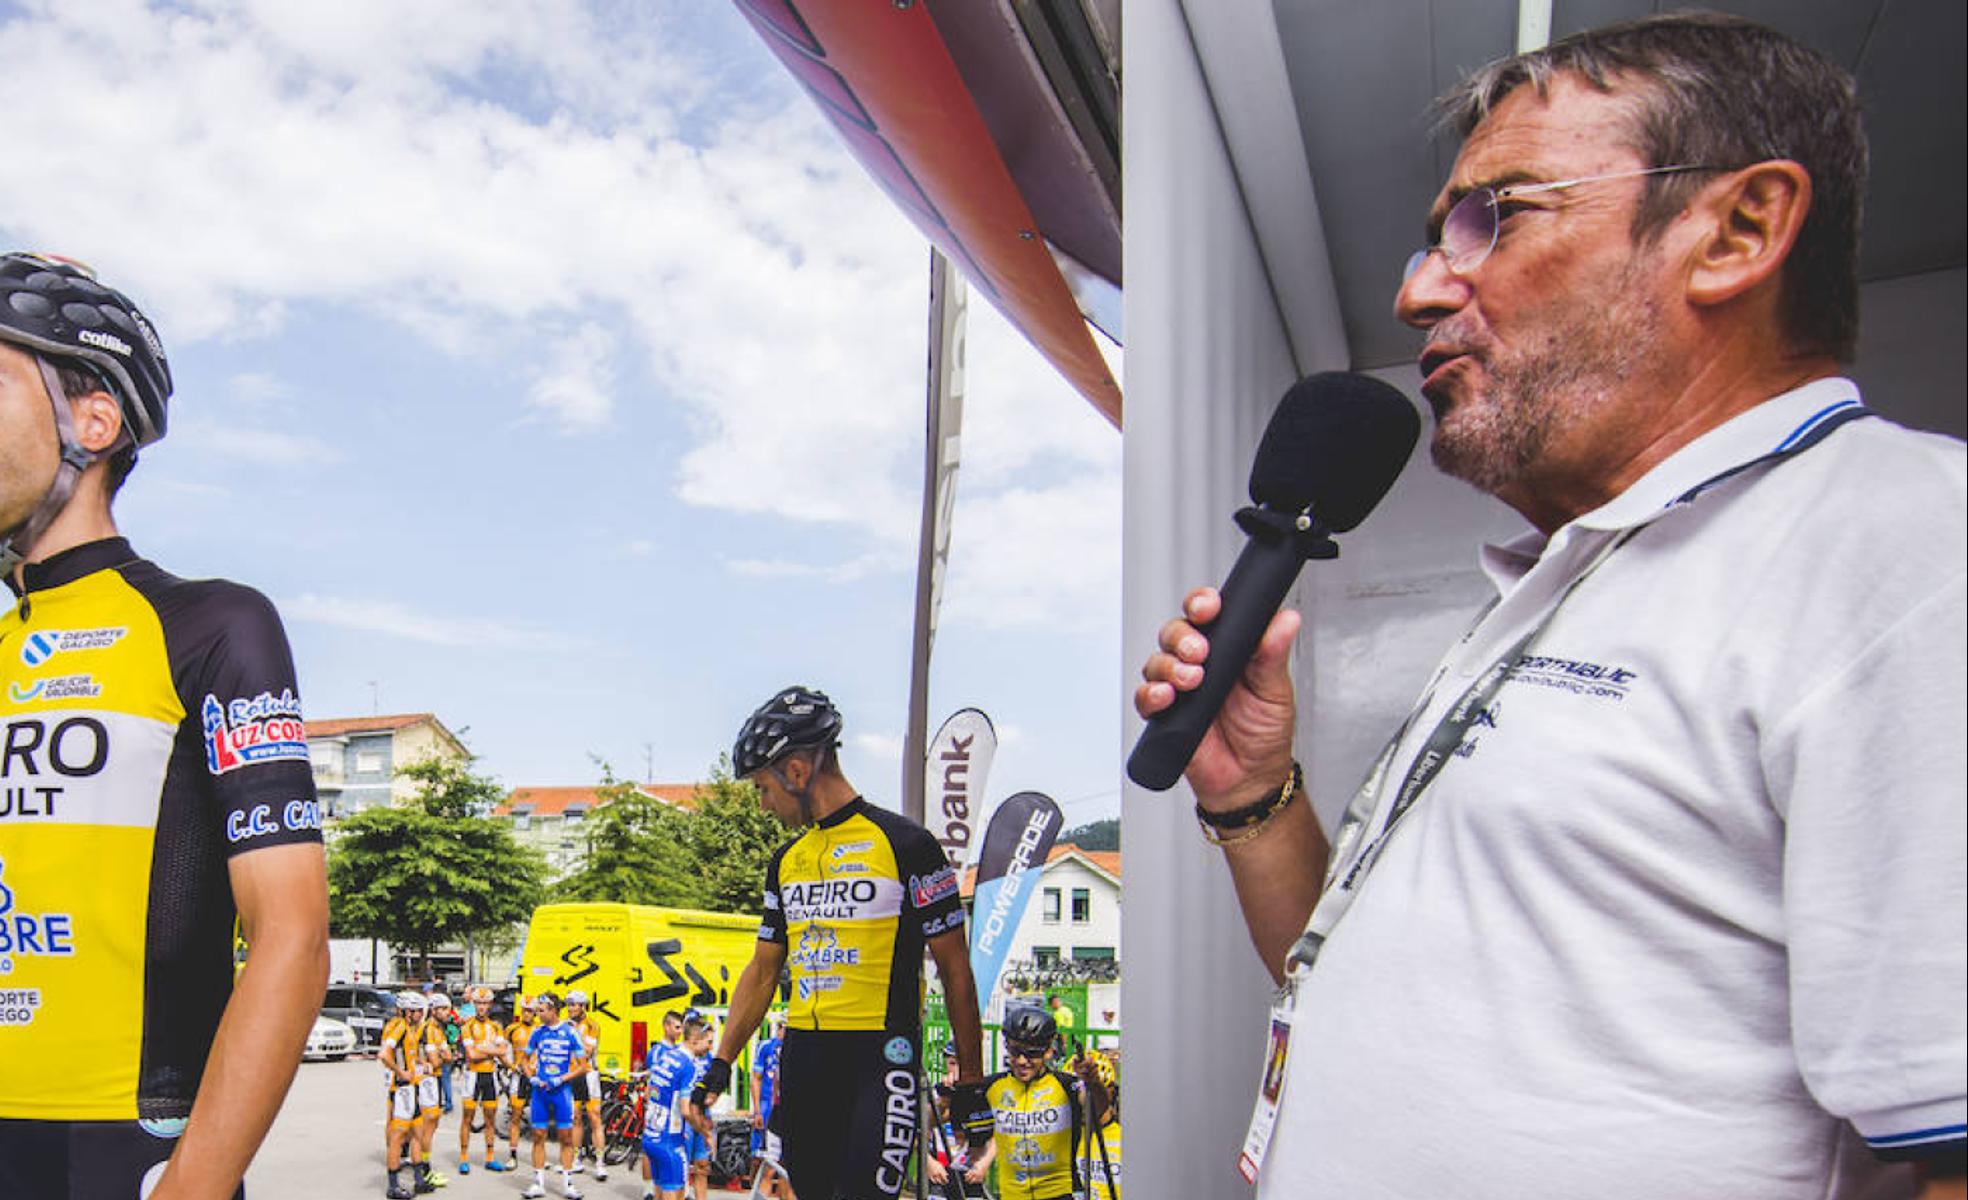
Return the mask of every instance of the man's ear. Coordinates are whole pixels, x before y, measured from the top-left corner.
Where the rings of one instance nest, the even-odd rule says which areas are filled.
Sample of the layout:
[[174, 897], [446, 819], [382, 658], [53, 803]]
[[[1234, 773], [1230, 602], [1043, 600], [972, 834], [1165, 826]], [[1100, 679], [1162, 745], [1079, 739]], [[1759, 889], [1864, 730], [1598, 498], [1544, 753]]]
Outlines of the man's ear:
[[787, 756], [781, 769], [782, 774], [791, 791], [798, 791], [805, 788], [811, 784], [815, 771], [815, 763], [804, 754], [792, 754]]
[[115, 445], [123, 432], [123, 412], [115, 399], [105, 391], [99, 389], [69, 398], [76, 440], [86, 449], [100, 455]]
[[1777, 276], [1788, 257], [1808, 213], [1812, 197], [1811, 177], [1801, 164], [1788, 160], [1769, 160], [1744, 168], [1705, 190], [1690, 209], [1703, 223], [1686, 284], [1689, 302], [1705, 307], [1725, 304]]

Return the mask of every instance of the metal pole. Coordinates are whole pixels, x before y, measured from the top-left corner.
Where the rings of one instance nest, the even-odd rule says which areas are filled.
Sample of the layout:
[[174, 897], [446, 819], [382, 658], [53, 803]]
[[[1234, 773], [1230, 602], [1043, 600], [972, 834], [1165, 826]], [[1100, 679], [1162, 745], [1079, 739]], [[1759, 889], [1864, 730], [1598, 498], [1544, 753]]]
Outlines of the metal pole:
[[[926, 400], [925, 465], [921, 530], [919, 547], [909, 709], [902, 766], [903, 814], [921, 824], [926, 818], [926, 771], [929, 668], [944, 565], [947, 560], [950, 519], [958, 457], [963, 381], [965, 288], [940, 251], [931, 247]], [[919, 1136], [916, 1149], [917, 1200], [926, 1196], [927, 1136], [934, 1109], [923, 1107], [919, 1097]]]
[[931, 249], [926, 402], [925, 468], [916, 589], [909, 706], [902, 769], [903, 814], [921, 824], [925, 819], [925, 784], [929, 672], [944, 566], [947, 560], [951, 510], [958, 459], [963, 383], [965, 287], [939, 250]]
[[1519, 0], [1517, 30], [1515, 48], [1519, 54], [1543, 48], [1549, 42], [1551, 27], [1552, 5], [1551, 0]]

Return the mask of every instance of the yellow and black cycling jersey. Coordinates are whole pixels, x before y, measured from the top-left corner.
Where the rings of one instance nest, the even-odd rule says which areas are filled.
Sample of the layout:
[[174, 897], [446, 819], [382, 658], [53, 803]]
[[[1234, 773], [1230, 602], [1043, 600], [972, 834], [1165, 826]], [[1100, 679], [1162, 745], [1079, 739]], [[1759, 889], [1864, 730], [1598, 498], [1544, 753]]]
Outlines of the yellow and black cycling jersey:
[[591, 1065], [597, 1061], [596, 1054], [599, 1045], [600, 1033], [599, 1024], [591, 1013], [583, 1016], [579, 1022], [571, 1023], [577, 1035], [581, 1038], [586, 1055]]
[[119, 538], [85, 544], [23, 568], [18, 604], [0, 615], [0, 1118], [60, 1121], [184, 1118], [188, 1114], [233, 981], [235, 914], [226, 864], [231, 857], [278, 844], [321, 841], [320, 819], [291, 655], [278, 616], [260, 594], [226, 581], [181, 581], [139, 557]]
[[[503, 1041], [503, 1031], [497, 1022], [484, 1018], [474, 1018], [463, 1025], [462, 1040], [465, 1046], [464, 1060], [473, 1073], [489, 1073], [494, 1070], [496, 1063], [494, 1042]], [[470, 1062], [469, 1047], [475, 1045], [488, 1057]]]
[[787, 1022], [794, 1030], [915, 1032], [920, 1024], [922, 958], [926, 940], [962, 927], [964, 920], [957, 879], [939, 843], [920, 825], [858, 797], [777, 850], [767, 868], [760, 939], [786, 945], [791, 989]]
[[533, 1029], [537, 1029], [537, 1025], [533, 1025], [533, 1021], [514, 1021], [506, 1030], [506, 1045], [512, 1048], [512, 1068], [523, 1074], [531, 1074], [533, 1067], [525, 1055], [525, 1045], [533, 1036]]
[[1083, 1123], [1077, 1083], [1058, 1071], [1046, 1070], [1027, 1084], [1006, 1072], [988, 1078], [985, 1091], [994, 1116], [995, 1164], [1000, 1200], [1065, 1200], [1079, 1192], [1078, 1157]]
[[1082, 1156], [1082, 1176], [1088, 1183], [1091, 1200], [1118, 1200], [1121, 1194], [1122, 1160], [1122, 1127], [1119, 1119], [1113, 1119], [1087, 1137]]
[[398, 1016], [385, 1025], [379, 1048], [380, 1060], [385, 1068], [387, 1081], [393, 1085], [401, 1083], [396, 1077], [392, 1068], [392, 1058], [416, 1080], [437, 1075], [441, 1072], [441, 1063], [434, 1050], [445, 1046], [445, 1036], [442, 1024], [429, 1018], [415, 1023]]

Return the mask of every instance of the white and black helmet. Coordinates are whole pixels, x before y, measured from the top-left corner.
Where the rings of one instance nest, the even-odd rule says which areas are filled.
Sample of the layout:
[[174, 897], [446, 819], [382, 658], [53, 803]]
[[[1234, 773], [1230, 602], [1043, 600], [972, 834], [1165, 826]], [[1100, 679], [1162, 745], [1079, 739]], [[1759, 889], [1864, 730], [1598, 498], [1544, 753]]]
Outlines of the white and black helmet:
[[173, 384], [163, 346], [149, 321], [126, 295], [97, 281], [89, 268], [70, 259], [16, 251], [0, 257], [0, 339], [31, 352], [77, 362], [91, 369], [119, 401], [133, 444], [143, 448], [164, 436]]
[[1043, 1008], [1031, 1005], [1020, 1005], [1009, 1009], [1000, 1028], [1007, 1044], [1023, 1049], [1050, 1047], [1058, 1035], [1056, 1019]]
[[732, 753], [733, 771], [740, 780], [775, 762], [785, 754], [796, 749], [837, 746], [843, 718], [828, 697], [820, 691], [796, 685], [782, 689], [747, 718], [735, 740]]
[[[106, 453], [114, 454], [119, 473], [134, 465], [136, 451], [164, 436], [172, 384], [162, 345], [148, 321], [125, 295], [96, 281], [89, 269], [69, 259], [26, 253], [0, 254], [0, 340], [33, 355], [47, 391], [61, 454], [54, 477], [30, 513], [12, 528], [0, 529], [0, 576], [11, 575], [69, 503], [83, 474]], [[116, 400], [123, 415], [124, 436], [104, 451], [85, 448], [76, 433], [61, 368], [70, 365], [90, 375]]]

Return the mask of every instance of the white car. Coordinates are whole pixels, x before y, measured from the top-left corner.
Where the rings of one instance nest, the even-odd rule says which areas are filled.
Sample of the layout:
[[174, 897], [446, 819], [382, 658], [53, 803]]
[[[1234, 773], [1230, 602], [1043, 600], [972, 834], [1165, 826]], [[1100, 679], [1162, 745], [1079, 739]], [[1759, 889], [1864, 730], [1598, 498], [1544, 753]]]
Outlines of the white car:
[[303, 1055], [304, 1060], [318, 1059], [342, 1062], [358, 1046], [358, 1038], [355, 1032], [348, 1024], [333, 1018], [318, 1015], [310, 1032]]

